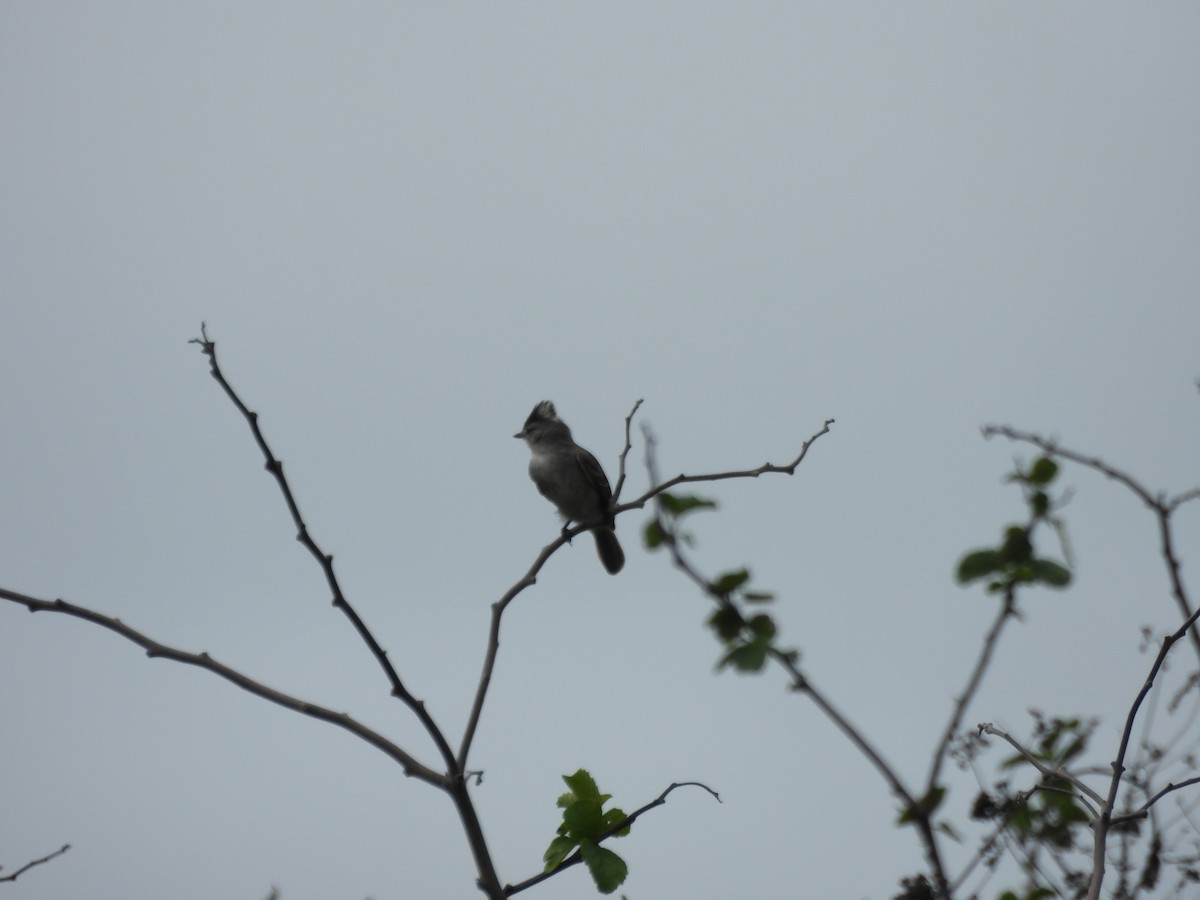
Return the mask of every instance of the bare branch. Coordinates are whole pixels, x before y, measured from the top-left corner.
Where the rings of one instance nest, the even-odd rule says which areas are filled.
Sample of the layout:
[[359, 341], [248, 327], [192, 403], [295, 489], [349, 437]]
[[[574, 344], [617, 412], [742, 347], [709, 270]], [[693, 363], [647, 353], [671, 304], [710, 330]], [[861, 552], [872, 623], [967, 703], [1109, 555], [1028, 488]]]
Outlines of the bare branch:
[[615, 506], [620, 495], [626, 476], [626, 462], [628, 454], [631, 449], [631, 425], [633, 417], [644, 401], [640, 398], [635, 403], [630, 413], [625, 420], [625, 443], [619, 458], [619, 475], [613, 493], [613, 502]]
[[1190, 778], [1178, 783], [1169, 783], [1163, 788], [1144, 802], [1137, 810], [1120, 816], [1114, 816], [1111, 822], [1113, 826], [1129, 821], [1146, 818], [1151, 807], [1155, 805], [1161, 798], [1172, 792], [1200, 783], [1200, 776]]
[[192, 653], [160, 643], [117, 619], [78, 605], [59, 599], [48, 601], [0, 588], [0, 598], [25, 606], [32, 612], [55, 612], [75, 617], [105, 628], [144, 648], [150, 658], [159, 657], [210, 671], [250, 693], [283, 707], [343, 728], [380, 750], [400, 764], [408, 775], [443, 789], [448, 788], [448, 778], [424, 765], [388, 739], [349, 716], [275, 690], [216, 660], [206, 653]]
[[1003, 602], [997, 616], [985, 637], [982, 648], [974, 669], [962, 694], [955, 703], [949, 720], [935, 751], [926, 785], [926, 793], [937, 786], [937, 781], [950, 743], [958, 731], [967, 708], [978, 690], [989, 664], [1000, 634], [1004, 626], [1011, 617], [1015, 615], [1015, 585], [1010, 583], [1006, 589]]
[[[980, 733], [999, 737], [1004, 740], [1020, 753], [1022, 757], [1041, 773], [1044, 778], [1059, 778], [1073, 785], [1078, 791], [1094, 801], [1097, 806], [1102, 806], [1105, 800], [1102, 796], [1065, 769], [1055, 768], [1048, 766], [1007, 732], [994, 726], [990, 723], [979, 723], [978, 728]], [[1094, 808], [1092, 814], [1098, 814]]]
[[[715, 798], [718, 802], [722, 802], [717, 792], [700, 782], [677, 782], [671, 784], [655, 799], [626, 816], [623, 820], [609, 828], [597, 839], [597, 844], [604, 841], [632, 826], [635, 821], [646, 812], [664, 804], [669, 794], [679, 787], [692, 786], [702, 788]], [[540, 873], [515, 885], [505, 885], [504, 896], [512, 896], [538, 884], [581, 862], [583, 857], [577, 849], [552, 870]]]
[[64, 844], [61, 848], [41, 858], [28, 862], [11, 874], [6, 876], [0, 877], [0, 882], [15, 882], [20, 875], [32, 868], [47, 862], [66, 853], [70, 848], [71, 844]]
[[283, 471], [283, 464], [273, 453], [258, 423], [258, 414], [249, 409], [226, 379], [218, 363], [216, 352], [216, 342], [207, 336], [206, 325], [202, 322], [201, 337], [189, 341], [199, 345], [203, 353], [209, 358], [211, 374], [246, 420], [266, 462], [266, 469], [275, 477], [298, 532], [297, 539], [317, 561], [321, 567], [333, 596], [332, 604], [345, 614], [377, 660], [389, 681], [392, 694], [404, 702], [416, 715], [434, 742], [448, 767], [453, 770], [455, 763], [455, 757], [440, 729], [426, 709], [424, 703], [408, 691], [385, 651], [345, 596], [334, 571], [332, 554], [325, 554], [312, 537], [303, 519], [293, 492]]
[[776, 473], [794, 475], [796, 469], [804, 459], [811, 445], [820, 437], [830, 431], [830, 426], [836, 421], [832, 418], [825, 420], [823, 427], [802, 444], [799, 454], [792, 462], [782, 465], [766, 463], [755, 469], [742, 470], [694, 475], [681, 474], [659, 484], [656, 477], [652, 476], [652, 487], [645, 493], [631, 502], [617, 506], [617, 512], [643, 508], [647, 502], [659, 494], [681, 483], [712, 482], [736, 478], [756, 478], [763, 474]]
[[488, 641], [484, 662], [472, 707], [457, 756], [458, 769], [465, 771], [470, 751], [490, 684], [498, 653], [501, 619], [506, 608], [522, 591], [536, 583], [538, 573], [553, 554], [575, 536], [589, 529], [590, 524], [569, 529], [543, 548], [523, 577], [508, 589], [502, 597], [492, 604]]

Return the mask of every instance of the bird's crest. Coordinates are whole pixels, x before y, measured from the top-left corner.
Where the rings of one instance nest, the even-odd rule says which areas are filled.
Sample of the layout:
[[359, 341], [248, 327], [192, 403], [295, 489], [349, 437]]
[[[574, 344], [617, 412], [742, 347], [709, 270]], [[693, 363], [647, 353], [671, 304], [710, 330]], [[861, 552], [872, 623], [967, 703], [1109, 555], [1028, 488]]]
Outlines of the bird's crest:
[[558, 419], [554, 405], [551, 401], [546, 400], [539, 403], [535, 406], [525, 422], [526, 426], [539, 421], [543, 422], [558, 421]]

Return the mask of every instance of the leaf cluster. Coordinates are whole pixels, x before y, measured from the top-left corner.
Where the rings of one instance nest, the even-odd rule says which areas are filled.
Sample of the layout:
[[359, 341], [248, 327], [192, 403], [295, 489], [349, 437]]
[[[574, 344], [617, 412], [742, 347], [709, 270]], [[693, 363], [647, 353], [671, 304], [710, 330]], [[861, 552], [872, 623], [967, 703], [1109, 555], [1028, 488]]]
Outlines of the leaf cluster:
[[968, 552], [960, 561], [957, 571], [957, 581], [963, 585], [982, 578], [990, 578], [988, 592], [1004, 592], [1022, 584], [1042, 584], [1054, 588], [1064, 588], [1071, 582], [1071, 572], [1063, 563], [1035, 555], [1032, 536], [1036, 527], [1043, 523], [1050, 524], [1058, 533], [1065, 549], [1062, 524], [1052, 513], [1055, 505], [1047, 489], [1059, 472], [1058, 464], [1048, 456], [1040, 456], [1026, 469], [1018, 468], [1007, 480], [1023, 485], [1030, 514], [1029, 523], [1009, 525], [998, 545]]
[[579, 769], [574, 774], [562, 776], [570, 790], [558, 797], [557, 806], [563, 810], [563, 820], [543, 857], [545, 865], [544, 871], [550, 872], [560, 867], [576, 849], [592, 876], [598, 890], [602, 894], [611, 894], [624, 882], [628, 874], [627, 864], [619, 855], [599, 844], [608, 837], [623, 837], [629, 833], [630, 826], [619, 827], [629, 817], [618, 807], [602, 808], [612, 795], [601, 793], [591, 775], [585, 769]]
[[[776, 652], [795, 662], [798, 657], [797, 651], [778, 647], [774, 643], [778, 630], [773, 617], [760, 608], [776, 599], [772, 592], [750, 589], [750, 571], [744, 567], [723, 572], [709, 580], [703, 580], [703, 587], [718, 606], [705, 622], [725, 648], [717, 663], [718, 670], [728, 667], [740, 672], [760, 672], [770, 653]], [[667, 546], [676, 552], [677, 562], [682, 563], [677, 551], [677, 543], [693, 544], [694, 540], [690, 534], [680, 529], [680, 521], [694, 511], [717, 508], [713, 499], [692, 495], [678, 495], [665, 492], [658, 495], [658, 515], [647, 523], [644, 529], [644, 542], [651, 551]]]

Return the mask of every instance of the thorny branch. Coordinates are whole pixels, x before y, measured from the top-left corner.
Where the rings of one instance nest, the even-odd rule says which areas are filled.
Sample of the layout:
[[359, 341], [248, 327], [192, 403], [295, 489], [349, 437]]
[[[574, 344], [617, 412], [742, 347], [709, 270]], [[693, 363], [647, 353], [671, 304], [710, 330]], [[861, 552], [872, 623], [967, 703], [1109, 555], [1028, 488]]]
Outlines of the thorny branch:
[[424, 703], [408, 691], [385, 651], [343, 593], [334, 570], [332, 555], [324, 553], [312, 537], [302, 516], [293, 492], [283, 470], [283, 464], [274, 454], [267, 442], [258, 422], [258, 414], [248, 408], [225, 377], [218, 363], [215, 342], [208, 337], [205, 324], [201, 323], [201, 338], [194, 338], [189, 342], [198, 344], [209, 360], [211, 374], [249, 424], [253, 436], [266, 462], [265, 467], [275, 478], [297, 529], [297, 539], [310, 553], [321, 567], [333, 596], [333, 604], [345, 614], [377, 660], [392, 687], [392, 693], [412, 709], [434, 742], [447, 765], [453, 770], [455, 757], [442, 733], [426, 709]]
[[382, 647], [343, 593], [333, 568], [333, 556], [322, 551], [308, 531], [289, 483], [284, 474], [282, 462], [275, 457], [258, 425], [258, 414], [250, 410], [228, 382], [218, 364], [215, 341], [210, 340], [202, 322], [201, 337], [193, 340], [210, 360], [211, 373], [246, 420], [266, 461], [266, 468], [275, 477], [298, 531], [297, 538], [320, 564], [333, 595], [333, 604], [345, 614], [380, 665], [392, 687], [392, 694], [400, 699], [416, 716], [436, 746], [446, 766], [446, 774], [433, 783], [447, 792], [457, 809], [477, 867], [479, 889], [492, 898], [499, 897], [500, 881], [485, 840], [477, 812], [468, 792], [464, 766], [460, 765], [442, 731], [426, 708], [424, 701], [417, 698], [406, 688]]

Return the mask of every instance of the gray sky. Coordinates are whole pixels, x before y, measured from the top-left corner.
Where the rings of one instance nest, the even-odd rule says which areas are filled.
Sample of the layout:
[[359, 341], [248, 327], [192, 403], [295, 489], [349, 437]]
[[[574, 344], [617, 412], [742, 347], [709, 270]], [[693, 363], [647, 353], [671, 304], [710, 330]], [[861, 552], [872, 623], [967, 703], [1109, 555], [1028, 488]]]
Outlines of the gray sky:
[[[5, 438], [0, 446], [0, 585], [96, 607], [168, 643], [212, 655], [272, 685], [362, 717], [432, 763], [434, 754], [329, 599], [246, 429], [188, 340], [206, 319], [228, 376], [255, 410], [344, 586], [412, 688], [453, 736], [462, 731], [484, 648], [490, 603], [523, 573], [558, 524], [526, 476], [527, 449], [509, 437], [546, 397], [614, 476], [625, 414], [640, 397], [667, 475], [784, 462], [831, 415], [838, 421], [794, 477], [719, 484], [720, 513], [695, 519], [698, 563], [710, 573], [748, 563], [811, 676], [915, 783], [994, 612], [988, 597], [953, 586], [955, 560], [1021, 514], [1017, 491], [1000, 483], [1015, 451], [977, 431], [993, 420], [1053, 433], [1170, 491], [1195, 485], [1200, 327], [1200, 12], [1194, 4], [362, 4], [118, 3], [6, 3], [0, 13], [0, 269]], [[501, 655], [472, 762], [487, 773], [475, 795], [503, 879], [532, 876], [556, 827], [559, 775], [585, 766], [629, 810], [677, 780], [702, 779], [725, 800], [680, 791], [613, 847], [630, 862], [629, 897], [886, 897], [921, 864], [914, 835], [894, 829], [895, 803], [876, 774], [782, 677], [715, 676], [705, 600], [661, 558], [639, 549], [640, 514], [618, 520], [629, 564], [610, 579], [585, 540], [559, 553], [506, 615]], [[87, 624], [0, 604], [0, 864], [12, 867], [70, 841], [73, 851], [8, 888], [14, 897], [263, 897], [274, 882], [286, 900], [474, 896], [474, 871], [451, 804], [345, 733], [266, 705], [207, 674], [155, 659]], [[1068, 519], [1080, 569], [1070, 593], [1030, 593], [969, 719], [1026, 730], [1028, 708], [1104, 715], [1097, 762], [1110, 758], [1118, 719], [1150, 662], [1137, 652], [1139, 626], [1174, 627], [1151, 518], [1110, 482], [1074, 469]], [[579, 869], [527, 896], [595, 897]], [[948, 811], [961, 822], [976, 785], [954, 770]], [[1188, 577], [1200, 538], [1194, 510], [1179, 523]], [[632, 452], [628, 497], [646, 488], [640, 445]]]

